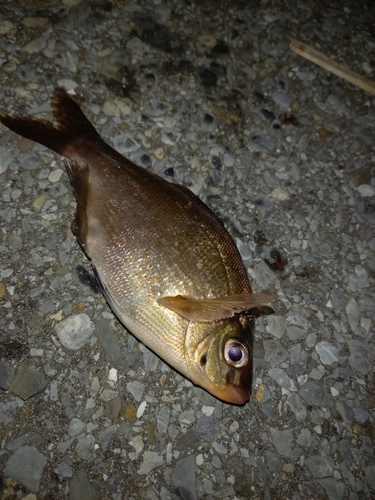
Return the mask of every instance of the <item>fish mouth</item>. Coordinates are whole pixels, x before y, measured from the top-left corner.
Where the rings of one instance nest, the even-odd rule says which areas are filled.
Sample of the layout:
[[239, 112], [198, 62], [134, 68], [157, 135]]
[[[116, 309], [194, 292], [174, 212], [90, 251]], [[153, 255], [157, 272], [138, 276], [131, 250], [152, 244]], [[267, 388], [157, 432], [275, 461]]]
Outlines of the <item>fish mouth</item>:
[[242, 405], [249, 401], [251, 392], [249, 389], [244, 388], [229, 384], [225, 389], [216, 392], [217, 397], [221, 399], [226, 402], [238, 405]]

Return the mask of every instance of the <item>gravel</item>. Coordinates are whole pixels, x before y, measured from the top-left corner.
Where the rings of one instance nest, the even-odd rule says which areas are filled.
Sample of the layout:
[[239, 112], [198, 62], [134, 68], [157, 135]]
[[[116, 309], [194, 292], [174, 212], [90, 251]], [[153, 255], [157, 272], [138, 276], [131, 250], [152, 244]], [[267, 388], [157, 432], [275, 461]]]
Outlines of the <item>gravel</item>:
[[55, 86], [61, 85], [80, 101], [84, 110], [106, 140], [137, 163], [172, 181], [190, 187], [224, 222], [236, 242], [256, 293], [266, 289], [274, 295], [273, 313], [256, 319], [254, 351], [254, 385], [251, 401], [242, 408], [225, 404], [183, 378], [127, 332], [108, 309], [89, 263], [69, 230], [76, 207], [62, 157], [0, 128], [0, 498], [35, 500], [151, 500], [259, 498], [357, 500], [375, 499], [374, 404], [375, 234], [375, 97], [290, 52], [289, 43], [295, 37], [370, 79], [375, 80], [373, 24], [375, 14], [372, 1], [320, 2], [300, 0], [244, 2], [200, 0], [191, 4], [174, 1], [94, 2], [83, 0], [52, 1], [25, 9], [16, 2], [3, 2], [0, 23], [0, 110], [51, 119], [49, 100]]

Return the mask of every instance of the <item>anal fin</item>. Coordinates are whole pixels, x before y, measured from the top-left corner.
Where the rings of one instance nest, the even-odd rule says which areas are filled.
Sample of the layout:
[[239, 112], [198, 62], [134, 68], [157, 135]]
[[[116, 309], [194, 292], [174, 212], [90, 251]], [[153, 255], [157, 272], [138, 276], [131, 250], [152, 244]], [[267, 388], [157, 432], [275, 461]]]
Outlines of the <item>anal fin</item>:
[[66, 160], [64, 163], [72, 186], [77, 205], [75, 216], [71, 226], [73, 232], [82, 248], [88, 256], [87, 247], [88, 222], [87, 209], [89, 190], [89, 170], [88, 166], [82, 167], [75, 162]]

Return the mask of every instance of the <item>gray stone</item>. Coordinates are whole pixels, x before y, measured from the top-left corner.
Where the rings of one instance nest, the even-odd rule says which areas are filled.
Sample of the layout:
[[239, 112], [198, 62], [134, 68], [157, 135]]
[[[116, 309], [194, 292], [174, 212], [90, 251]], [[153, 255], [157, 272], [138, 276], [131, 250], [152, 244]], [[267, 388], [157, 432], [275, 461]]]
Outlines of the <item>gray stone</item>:
[[127, 389], [132, 395], [136, 401], [140, 401], [144, 392], [145, 388], [145, 385], [137, 381], [132, 381], [126, 384]]
[[103, 451], [106, 451], [112, 438], [115, 434], [117, 432], [118, 426], [116, 425], [112, 425], [99, 432], [99, 443]]
[[53, 401], [57, 401], [58, 399], [58, 385], [57, 380], [55, 380], [51, 382], [50, 387], [50, 399]]
[[279, 454], [285, 456], [289, 456], [292, 448], [293, 434], [293, 430], [287, 430], [281, 431], [275, 428], [270, 427], [270, 430], [272, 438], [273, 443]]
[[17, 370], [16, 376], [9, 388], [9, 392], [16, 395], [20, 396], [24, 400], [26, 400], [35, 394], [43, 390], [46, 385], [47, 385], [47, 381], [42, 373], [41, 373], [34, 368], [26, 365], [20, 365]]
[[165, 4], [160, 4], [155, 6], [154, 13], [154, 18], [156, 23], [162, 25], [166, 23], [170, 15], [171, 11], [171, 7]]
[[0, 361], [0, 388], [5, 389], [3, 390], [8, 390], [15, 376], [15, 369], [10, 365], [6, 359], [1, 358]]
[[29, 436], [28, 442], [29, 446], [33, 446], [37, 448], [44, 445], [46, 442], [46, 437], [38, 433], [34, 433]]
[[274, 94], [273, 97], [274, 102], [282, 108], [286, 109], [289, 108], [293, 100], [293, 98], [285, 93], [280, 92]]
[[95, 442], [95, 437], [92, 435], [85, 435], [80, 438], [76, 446], [75, 451], [78, 456], [84, 460], [88, 460], [92, 458], [92, 452]]
[[69, 500], [100, 500], [100, 494], [90, 482], [84, 469], [79, 469], [72, 478], [70, 482], [70, 496]]
[[281, 338], [285, 331], [286, 327], [286, 320], [284, 317], [280, 316], [274, 316], [272, 315], [267, 317], [267, 331], [277, 338]]
[[28, 435], [26, 434], [23, 435], [9, 442], [7, 446], [7, 449], [11, 451], [15, 450], [21, 446], [26, 442]]
[[375, 491], [375, 465], [370, 465], [365, 468], [365, 474], [366, 480], [368, 484], [373, 491]]
[[303, 406], [297, 393], [293, 392], [294, 393], [289, 394], [287, 398], [287, 402], [289, 406], [295, 415], [297, 421], [299, 422], [303, 422], [306, 418], [307, 412], [305, 407]]
[[319, 356], [322, 363], [326, 365], [330, 365], [338, 361], [338, 351], [337, 347], [332, 344], [331, 343], [326, 341], [322, 341], [315, 346], [315, 349]]
[[259, 474], [263, 481], [267, 483], [268, 482], [270, 481], [270, 476], [266, 466], [265, 465], [262, 458], [261, 457], [257, 457], [256, 463], [259, 473]]
[[106, 352], [112, 363], [115, 368], [119, 370], [126, 370], [128, 367], [128, 363], [126, 359], [126, 351], [123, 345], [119, 341], [116, 335], [116, 333], [111, 324], [110, 320], [103, 318], [96, 324], [95, 333]]
[[28, 62], [22, 64], [18, 67], [17, 74], [18, 78], [23, 82], [28, 82], [35, 81], [35, 66]]
[[308, 448], [311, 446], [312, 438], [312, 437], [311, 433], [309, 429], [302, 429], [302, 430], [298, 436], [297, 438], [297, 442], [300, 446]]
[[346, 312], [348, 319], [348, 321], [352, 330], [356, 330], [359, 324], [359, 316], [360, 314], [358, 304], [353, 298], [351, 298], [348, 303], [346, 307]]
[[332, 94], [327, 98], [327, 102], [333, 109], [335, 111], [340, 115], [344, 115], [348, 118], [352, 117], [352, 112], [344, 102], [336, 96]]
[[298, 340], [303, 337], [306, 336], [307, 332], [304, 330], [300, 328], [293, 326], [287, 327], [288, 337], [291, 341], [294, 341]]
[[330, 407], [333, 403], [333, 399], [331, 395], [327, 393], [320, 382], [313, 380], [311, 381], [307, 381], [301, 388], [299, 393], [302, 398], [309, 404], [313, 406], [326, 407]]
[[213, 494], [214, 493], [213, 486], [213, 482], [205, 478], [203, 478], [203, 486], [205, 493], [209, 494]]
[[323, 478], [331, 475], [334, 469], [334, 460], [329, 456], [320, 456], [316, 455], [314, 456], [310, 456], [305, 459], [305, 463], [314, 477]]
[[281, 387], [290, 391], [291, 390], [296, 390], [296, 387], [294, 383], [282, 368], [273, 368], [268, 371], [268, 375]]
[[83, 421], [78, 418], [75, 417], [71, 419], [68, 429], [68, 432], [70, 436], [76, 436], [82, 433], [86, 425]]
[[215, 441], [213, 442], [212, 443], [212, 448], [220, 454], [225, 455], [229, 452], [228, 451], [226, 447], [222, 444]]
[[290, 351], [290, 362], [292, 366], [293, 366], [297, 365], [300, 361], [301, 359], [301, 355], [302, 349], [301, 344], [296, 344], [295, 346], [294, 344]]
[[60, 246], [58, 250], [60, 263], [62, 267], [63, 266], [66, 265], [69, 261], [70, 257], [70, 253], [72, 244], [72, 240], [71, 238], [68, 238], [64, 239]]
[[143, 360], [144, 366], [146, 371], [155, 371], [157, 367], [159, 360], [159, 359], [152, 351], [142, 344], [139, 345], [140, 349], [143, 353]]
[[270, 472], [275, 472], [276, 470], [280, 470], [283, 466], [283, 462], [281, 457], [279, 453], [273, 450], [266, 450], [265, 452], [265, 456], [268, 466]]
[[143, 456], [143, 461], [140, 468], [137, 472], [141, 475], [146, 475], [154, 469], [160, 466], [164, 463], [163, 457], [152, 451], [146, 451]]
[[86, 313], [83, 313], [68, 317], [55, 325], [55, 331], [60, 341], [67, 349], [76, 350], [80, 349], [84, 345], [88, 343], [94, 330], [94, 325]]
[[170, 415], [171, 411], [169, 407], [163, 406], [159, 409], [159, 410], [157, 414], [157, 424], [158, 432], [161, 434], [165, 434], [168, 428], [169, 424]]
[[62, 462], [58, 464], [57, 469], [58, 474], [62, 476], [62, 477], [66, 477], [71, 478], [73, 474], [73, 471], [71, 467], [65, 463], [63, 462]]
[[358, 422], [363, 423], [369, 418], [369, 413], [365, 407], [356, 399], [353, 402], [352, 406], [352, 410], [355, 418]]
[[0, 153], [0, 174], [4, 173], [7, 169], [10, 164], [12, 163], [13, 159], [12, 155], [9, 154], [5, 149], [6, 148], [1, 148]]
[[333, 479], [329, 478], [324, 478], [326, 479], [320, 479], [319, 482], [325, 490], [329, 500], [342, 500], [344, 496], [345, 491], [345, 487], [344, 484], [338, 482]]
[[340, 311], [344, 309], [346, 302], [345, 297], [343, 293], [340, 289], [336, 288], [333, 288], [331, 292], [331, 298], [333, 306], [334, 309]]
[[280, 343], [276, 341], [271, 339], [272, 340], [267, 340], [263, 341], [264, 350], [265, 350], [264, 360], [268, 362], [272, 367], [274, 367], [280, 364], [288, 358], [288, 352], [284, 349]]
[[[275, 145], [276, 141], [274, 137], [267, 135], [263, 134], [261, 135], [256, 135], [252, 137], [249, 146], [249, 150], [253, 152], [272, 151]], [[261, 196], [257, 199], [265, 201], [266, 206], [269, 202], [270, 205], [268, 209], [272, 208], [272, 202], [265, 197]]]
[[219, 421], [213, 416], [207, 417], [209, 416], [203, 416], [197, 420], [196, 424], [195, 424], [194, 428], [198, 433], [202, 439], [206, 441], [211, 442], [215, 440], [218, 436], [220, 432], [220, 428]]
[[131, 152], [138, 150], [140, 146], [130, 135], [126, 134], [122, 134], [115, 136], [112, 141], [115, 149], [120, 153], [120, 154], [125, 155]]
[[339, 401], [336, 403], [336, 407], [345, 422], [350, 423], [354, 422], [354, 417], [353, 413], [351, 409], [345, 402]]
[[194, 423], [196, 419], [195, 415], [195, 411], [192, 409], [190, 410], [188, 410], [181, 412], [178, 418], [178, 419], [181, 423], [188, 424]]
[[195, 483], [195, 457], [196, 456], [192, 455], [179, 461], [176, 466], [172, 474], [172, 481], [174, 486], [178, 489], [183, 500], [196, 500]]
[[40, 480], [45, 466], [47, 462], [47, 458], [34, 447], [24, 446], [18, 449], [9, 459], [6, 464], [4, 470], [4, 476], [9, 476], [19, 482], [31, 491], [35, 493], [39, 491]]
[[347, 341], [350, 349], [349, 363], [351, 367], [362, 375], [366, 375], [373, 370], [374, 364], [374, 347], [368, 343], [364, 341], [351, 339]]
[[116, 397], [106, 403], [106, 407], [107, 415], [110, 420], [116, 420], [118, 417], [121, 411], [122, 407], [122, 401], [121, 397]]

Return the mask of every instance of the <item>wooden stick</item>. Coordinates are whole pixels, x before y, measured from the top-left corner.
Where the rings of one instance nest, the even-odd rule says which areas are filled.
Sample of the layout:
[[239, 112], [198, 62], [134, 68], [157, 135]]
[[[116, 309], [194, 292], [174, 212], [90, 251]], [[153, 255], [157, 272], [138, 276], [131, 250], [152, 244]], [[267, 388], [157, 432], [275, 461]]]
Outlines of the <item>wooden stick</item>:
[[351, 83], [373, 95], [375, 95], [375, 81], [374, 81], [362, 76], [319, 52], [307, 45], [296, 40], [292, 40], [290, 44], [290, 49], [297, 54], [327, 70], [339, 77]]

